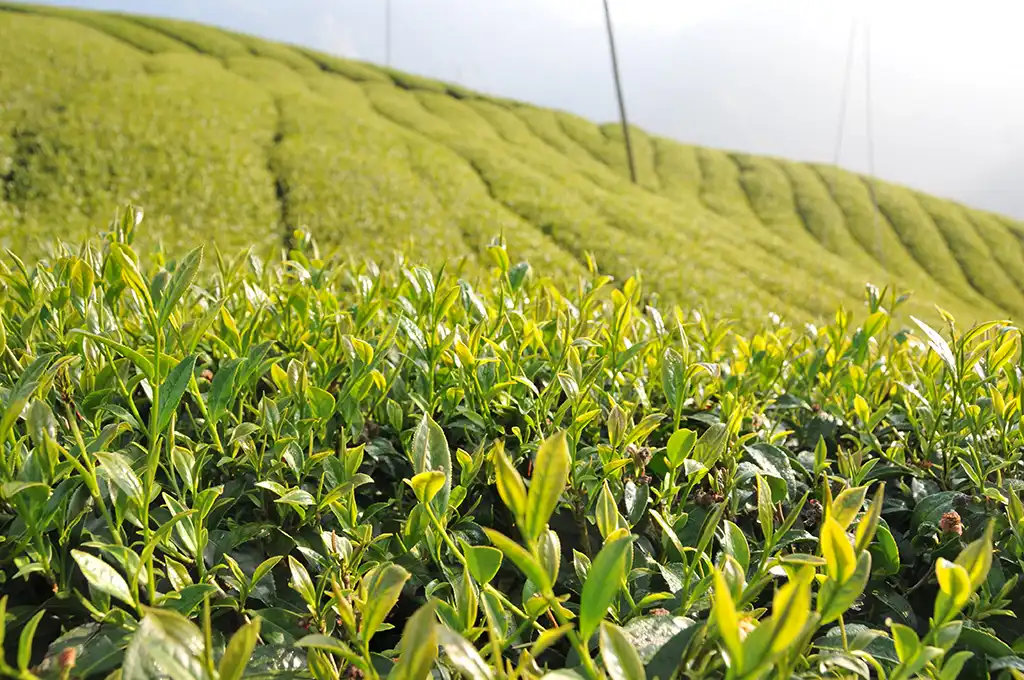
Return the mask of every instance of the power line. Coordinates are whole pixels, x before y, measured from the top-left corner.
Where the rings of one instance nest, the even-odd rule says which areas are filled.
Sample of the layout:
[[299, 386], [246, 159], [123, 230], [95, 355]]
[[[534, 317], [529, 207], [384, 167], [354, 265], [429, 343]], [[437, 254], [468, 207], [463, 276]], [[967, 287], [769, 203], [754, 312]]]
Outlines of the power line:
[[385, 62], [388, 67], [391, 67], [391, 41], [392, 25], [391, 0], [385, 0], [385, 52], [386, 50]]
[[883, 267], [886, 266], [885, 256], [881, 243], [880, 223], [878, 217], [879, 212], [875, 188], [874, 140], [873, 135], [873, 115], [871, 69], [871, 53], [870, 22], [865, 25], [865, 79], [866, 83], [865, 104], [866, 146], [868, 161], [868, 171], [871, 179], [868, 185], [873, 208], [873, 227]]
[[857, 24], [855, 19], [851, 24], [848, 42], [840, 109], [833, 164], [838, 166], [844, 134], [846, 115], [851, 84], [857, 32]]
[[631, 181], [635, 184], [637, 181], [629, 129], [619, 71], [611, 17], [608, 0], [603, 0], [607, 31], [611, 55], [613, 72], [624, 139]]

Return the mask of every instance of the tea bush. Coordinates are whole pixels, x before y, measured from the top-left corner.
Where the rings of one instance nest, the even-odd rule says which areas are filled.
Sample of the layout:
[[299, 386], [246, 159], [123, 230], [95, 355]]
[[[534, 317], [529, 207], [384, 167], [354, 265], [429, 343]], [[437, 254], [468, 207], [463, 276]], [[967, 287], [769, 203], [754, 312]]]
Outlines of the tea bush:
[[173, 259], [143, 246], [141, 213], [130, 207], [99, 237], [75, 247], [60, 243], [32, 266], [10, 253], [0, 266], [0, 583], [1, 675], [14, 678], [449, 678], [812, 678], [1018, 677], [1024, 630], [1015, 618], [1024, 553], [1021, 332], [1003, 320], [963, 329], [948, 318], [941, 332], [916, 319], [908, 328], [894, 316], [907, 300], [868, 285], [862, 323], [840, 308], [831, 324], [800, 326], [773, 317], [748, 334], [701, 311], [662, 305], [633, 278], [612, 278], [591, 267], [561, 286], [493, 240], [479, 269], [462, 277], [400, 258], [359, 264], [323, 251], [307, 232], [292, 235], [292, 250], [270, 257], [199, 248]]

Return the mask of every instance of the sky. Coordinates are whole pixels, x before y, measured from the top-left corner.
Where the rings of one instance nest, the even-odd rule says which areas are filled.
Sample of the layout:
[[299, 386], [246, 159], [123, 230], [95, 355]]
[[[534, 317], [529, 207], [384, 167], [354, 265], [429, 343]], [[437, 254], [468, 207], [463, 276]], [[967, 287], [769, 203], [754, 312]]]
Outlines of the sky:
[[[1018, 39], [1024, 8], [1020, 0], [843, 0], [610, 0], [629, 121], [650, 132], [691, 143], [808, 161], [831, 162], [972, 205], [1024, 219], [1024, 44]], [[490, 93], [569, 111], [600, 122], [617, 121], [618, 113], [601, 0], [391, 0], [391, 66]], [[53, 3], [186, 18], [378, 63], [386, 63], [385, 0], [46, 0]], [[841, 114], [848, 62], [851, 66], [845, 115]]]

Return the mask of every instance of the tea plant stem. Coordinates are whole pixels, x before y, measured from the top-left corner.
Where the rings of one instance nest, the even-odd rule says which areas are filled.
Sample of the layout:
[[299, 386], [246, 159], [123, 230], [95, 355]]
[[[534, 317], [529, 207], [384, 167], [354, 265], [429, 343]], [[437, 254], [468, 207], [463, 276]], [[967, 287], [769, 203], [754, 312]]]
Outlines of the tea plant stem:
[[[144, 536], [144, 542], [148, 545], [151, 539], [152, 532], [149, 520], [149, 503], [159, 462], [160, 450], [160, 434], [157, 430], [159, 423], [162, 340], [162, 333], [154, 321], [152, 325], [154, 336], [154, 348], [152, 398], [149, 432], [149, 447], [144, 488], [144, 495], [141, 520], [143, 524]], [[151, 604], [155, 604], [156, 598], [156, 588], [154, 564], [154, 559], [151, 553], [146, 564], [149, 595]]]
[[194, 374], [190, 379], [190, 389], [192, 392], [197, 406], [210, 434], [217, 452], [223, 455], [224, 451], [221, 440], [217, 431], [216, 423], [211, 421], [205, 401], [202, 399]]
[[[575, 627], [570, 627], [567, 632], [567, 637], [579, 656], [588, 677], [597, 679], [601, 677], [595, 666], [587, 646], [580, 636]], [[560, 606], [554, 598], [553, 593], [549, 592], [546, 596], [550, 610], [560, 626], [566, 626], [570, 625], [568, 621], [561, 612]]]
[[[429, 503], [425, 503], [424, 506], [431, 522], [434, 526], [437, 532], [440, 533], [445, 544], [462, 565], [468, 568], [468, 562], [465, 557], [451, 539], [441, 524]], [[496, 597], [517, 616], [525, 620], [532, 620], [527, 614], [515, 605], [502, 593], [494, 588], [489, 584], [483, 584], [482, 589]], [[540, 630], [545, 630], [534, 620], [534, 627]]]
[[115, 523], [104, 500], [98, 491], [98, 479], [95, 467], [88, 451], [79, 427], [78, 426], [74, 412], [69, 403], [64, 403], [65, 414], [78, 446], [81, 453], [82, 464], [86, 469], [92, 484], [88, 485], [93, 496], [94, 501], [99, 508], [110, 531], [113, 540], [117, 546], [123, 545], [119, 527]]
[[204, 595], [203, 604], [203, 625], [204, 643], [203, 660], [205, 669], [209, 678], [216, 678], [216, 672], [213, 657], [212, 627], [210, 597], [208, 593]]

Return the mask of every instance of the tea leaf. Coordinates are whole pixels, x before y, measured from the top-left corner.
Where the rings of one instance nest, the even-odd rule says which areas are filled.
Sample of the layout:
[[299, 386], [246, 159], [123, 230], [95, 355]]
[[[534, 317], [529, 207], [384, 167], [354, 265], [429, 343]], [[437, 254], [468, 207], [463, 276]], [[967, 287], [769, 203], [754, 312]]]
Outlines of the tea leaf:
[[169, 425], [172, 417], [178, 407], [192, 377], [196, 361], [196, 356], [192, 355], [179, 362], [168, 374], [161, 386], [160, 394], [159, 413], [156, 425], [156, 432], [150, 434], [154, 436], [164, 432]]
[[239, 680], [244, 677], [244, 671], [251, 657], [258, 640], [260, 628], [260, 620], [256, 619], [240, 628], [231, 638], [220, 660], [218, 668], [219, 680]]
[[389, 677], [395, 680], [423, 680], [429, 675], [437, 654], [439, 626], [436, 621], [435, 606], [434, 601], [428, 601], [411, 616], [405, 626], [399, 647], [399, 659]]
[[361, 612], [362, 616], [359, 629], [360, 636], [364, 643], [368, 643], [397, 602], [402, 590], [410, 575], [405, 569], [397, 565], [381, 565], [364, 577], [365, 601]]
[[489, 583], [495, 576], [502, 563], [502, 552], [496, 548], [485, 546], [469, 546], [463, 542], [462, 549], [467, 561], [471, 575], [476, 581], [482, 584]]
[[632, 549], [633, 536], [626, 534], [610, 540], [604, 545], [593, 561], [582, 589], [579, 619], [579, 627], [583, 639], [589, 639], [622, 587], [626, 575], [625, 568], [627, 556]]
[[484, 532], [493, 545], [498, 549], [509, 559], [543, 592], [550, 590], [551, 584], [546, 572], [537, 560], [528, 552], [516, 543], [498, 532], [485, 527]]
[[414, 471], [418, 474], [423, 472], [436, 471], [443, 473], [444, 481], [442, 487], [430, 502], [431, 506], [438, 517], [444, 517], [447, 512], [451, 488], [452, 463], [446, 438], [442, 430], [428, 415], [424, 415], [414, 435], [412, 446], [412, 455]]
[[92, 588], [116, 598], [130, 605], [135, 603], [125, 579], [112, 567], [97, 557], [78, 550], [71, 550], [73, 557]]
[[192, 284], [195, 279], [203, 258], [203, 247], [200, 246], [187, 254], [177, 266], [162, 297], [158, 317], [158, 324], [163, 326], [183, 295]]
[[625, 636], [619, 627], [605, 621], [600, 624], [600, 646], [601, 656], [609, 676], [613, 680], [646, 680], [645, 670], [637, 651]]
[[550, 517], [557, 506], [561, 495], [569, 478], [570, 458], [565, 432], [563, 431], [550, 437], [542, 443], [537, 453], [527, 501], [523, 531], [528, 542], [535, 541], [545, 528]]

